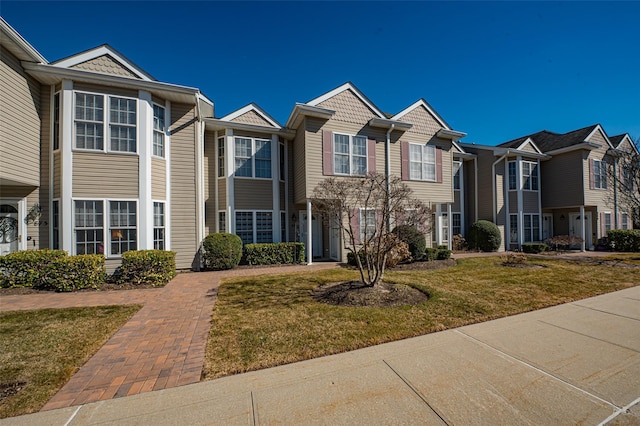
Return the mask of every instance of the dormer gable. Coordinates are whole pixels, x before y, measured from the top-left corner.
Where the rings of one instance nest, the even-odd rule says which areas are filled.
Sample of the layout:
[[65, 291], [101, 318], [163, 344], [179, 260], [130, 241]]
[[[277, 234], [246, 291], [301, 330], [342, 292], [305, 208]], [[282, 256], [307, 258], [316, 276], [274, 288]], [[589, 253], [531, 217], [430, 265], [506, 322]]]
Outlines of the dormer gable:
[[103, 74], [113, 75], [138, 79], [146, 81], [156, 81], [153, 77], [132, 62], [119, 52], [109, 45], [105, 44], [54, 62], [50, 64], [60, 68], [76, 69]]
[[442, 128], [449, 130], [451, 130], [451, 128], [445, 121], [425, 100], [421, 98], [409, 106], [392, 117], [392, 119], [405, 121], [414, 124], [413, 131], [419, 133], [429, 133], [428, 129], [430, 128], [436, 131]]
[[336, 120], [357, 123], [364, 123], [375, 117], [382, 118], [386, 118], [385, 114], [378, 108], [358, 89], [352, 83], [348, 82], [306, 103], [306, 105], [323, 108], [336, 111], [332, 118]]
[[584, 142], [588, 142], [600, 144], [604, 146], [608, 146], [610, 148], [615, 148], [611, 142], [610, 142], [608, 137], [600, 125], [601, 124], [597, 124], [590, 133], [584, 140]]
[[282, 127], [278, 122], [255, 103], [251, 103], [219, 119], [223, 121], [235, 122], [274, 128], [279, 129]]
[[519, 151], [522, 151], [534, 153], [539, 154], [543, 154], [542, 152], [535, 143], [530, 137], [527, 137], [520, 145], [515, 148]]
[[611, 142], [614, 146], [616, 150], [628, 152], [633, 152], [637, 153], [639, 152], [638, 148], [631, 138], [629, 134], [622, 134], [620, 135], [612, 136], [609, 138]]

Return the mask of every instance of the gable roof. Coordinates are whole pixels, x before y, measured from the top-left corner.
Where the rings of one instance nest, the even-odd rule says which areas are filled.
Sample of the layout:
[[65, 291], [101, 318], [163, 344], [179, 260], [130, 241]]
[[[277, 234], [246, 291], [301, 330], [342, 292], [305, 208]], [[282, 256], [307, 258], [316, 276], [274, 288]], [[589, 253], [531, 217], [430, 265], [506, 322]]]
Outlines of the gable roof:
[[156, 81], [156, 79], [111, 46], [107, 44], [102, 45], [56, 61], [51, 63], [51, 65], [62, 68], [71, 68], [77, 65], [99, 58], [103, 56], [107, 56], [114, 60], [125, 69], [139, 79], [147, 81]]
[[[226, 115], [219, 120], [224, 121], [233, 121], [238, 118], [246, 114], [253, 114], [259, 116], [258, 120], [262, 120], [266, 124], [273, 127], [278, 129], [282, 127], [278, 122], [255, 103], [251, 103], [233, 112]], [[259, 124], [257, 123], [247, 123], [250, 124]], [[260, 125], [265, 125], [261, 123]]]
[[427, 110], [436, 120], [442, 127], [448, 130], [451, 130], [451, 128], [448, 124], [431, 106], [427, 101], [421, 98], [420, 99], [392, 117], [391, 118], [395, 120], [400, 120], [404, 116], [415, 109], [421, 106]]
[[609, 144], [611, 144], [600, 124], [596, 124], [562, 134], [545, 130], [529, 135], [518, 138], [498, 145], [499, 147], [510, 148], [517, 148], [522, 145], [529, 139], [538, 147], [541, 152], [548, 152], [566, 148], [586, 142], [596, 131], [600, 130]]
[[620, 149], [624, 142], [628, 141], [629, 145], [637, 152], [639, 152], [638, 146], [634, 143], [631, 137], [628, 133], [624, 133], [626, 134], [622, 134], [614, 136], [609, 137], [609, 139], [612, 144], [615, 148], [616, 149]]
[[306, 101], [306, 105], [317, 106], [324, 101], [333, 97], [347, 90], [349, 90], [380, 118], [387, 118], [385, 114], [358, 89], [350, 82], [346, 82], [340, 86], [326, 93], [307, 102]]

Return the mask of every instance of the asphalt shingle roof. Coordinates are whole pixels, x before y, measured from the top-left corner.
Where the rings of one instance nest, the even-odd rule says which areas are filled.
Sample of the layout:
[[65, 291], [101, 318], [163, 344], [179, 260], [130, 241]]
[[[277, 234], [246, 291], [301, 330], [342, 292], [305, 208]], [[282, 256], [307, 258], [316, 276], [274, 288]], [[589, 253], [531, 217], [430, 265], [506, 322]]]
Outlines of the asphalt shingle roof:
[[499, 147], [510, 148], [516, 148], [528, 138], [531, 138], [542, 152], [547, 152], [571, 146], [584, 142], [585, 138], [599, 125], [595, 124], [590, 126], [562, 134], [557, 133], [546, 130], [512, 140], [498, 145]]

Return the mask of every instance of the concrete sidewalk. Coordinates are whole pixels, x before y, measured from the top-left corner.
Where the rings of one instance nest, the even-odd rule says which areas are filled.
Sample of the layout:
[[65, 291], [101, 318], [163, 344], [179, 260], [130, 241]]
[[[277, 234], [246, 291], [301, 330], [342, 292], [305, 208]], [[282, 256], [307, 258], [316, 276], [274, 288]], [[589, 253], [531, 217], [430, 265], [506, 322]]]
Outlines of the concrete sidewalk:
[[2, 425], [169, 424], [458, 424], [640, 424], [640, 286], [613, 293], [511, 317], [336, 355], [191, 385], [2, 420]]

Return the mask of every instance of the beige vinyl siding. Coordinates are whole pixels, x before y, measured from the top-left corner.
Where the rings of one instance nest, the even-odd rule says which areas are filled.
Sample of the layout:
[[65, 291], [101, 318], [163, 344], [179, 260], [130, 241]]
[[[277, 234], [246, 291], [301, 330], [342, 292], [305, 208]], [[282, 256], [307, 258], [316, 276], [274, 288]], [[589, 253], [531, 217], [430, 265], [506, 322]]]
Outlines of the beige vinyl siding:
[[[291, 199], [296, 203], [301, 203], [305, 201], [306, 197], [306, 179], [307, 169], [306, 146], [305, 139], [307, 131], [307, 127], [312, 126], [320, 128], [322, 124], [322, 120], [318, 120], [305, 118], [296, 133], [292, 147], [294, 148], [288, 152], [292, 155], [289, 155], [292, 175], [291, 182], [293, 186], [293, 191], [294, 197]], [[312, 161], [323, 161], [316, 159]]]
[[589, 187], [588, 162], [586, 168], [583, 172], [583, 156], [587, 151], [579, 150], [555, 155], [549, 160], [541, 162], [541, 170], [540, 174], [541, 178], [542, 198], [542, 204], [543, 208], [559, 208], [565, 206], [576, 206], [583, 205], [584, 201], [584, 193], [583, 174], [586, 174], [586, 181], [587, 189]]
[[152, 182], [151, 181], [152, 189], [152, 198], [156, 200], [166, 200], [166, 160], [159, 158], [152, 157], [152, 168], [151, 172]]
[[538, 192], [530, 191], [523, 191], [523, 211], [526, 213], [538, 213], [541, 211], [539, 207], [539, 203]]
[[53, 183], [54, 189], [53, 194], [54, 198], [61, 198], [61, 185], [62, 187], [61, 178], [61, 154], [57, 151], [53, 156], [53, 163], [54, 172]]
[[[478, 216], [477, 220], [486, 220], [493, 221], [493, 213], [494, 205], [493, 196], [492, 164], [496, 159], [491, 151], [481, 149], [477, 151], [478, 177]], [[503, 187], [496, 184], [496, 192], [503, 191]]]
[[196, 143], [195, 106], [173, 103], [171, 109], [171, 123], [170, 127], [172, 131], [170, 147], [171, 153], [171, 249], [176, 252], [176, 264], [179, 269], [191, 268], [199, 243], [196, 239], [197, 231], [196, 206], [196, 156], [195, 147]]
[[346, 90], [318, 104], [319, 107], [325, 108], [337, 112], [333, 115], [332, 120], [353, 123], [366, 123], [372, 118], [377, 117], [377, 115], [350, 90]]
[[98, 197], [123, 199], [138, 198], [139, 186], [138, 156], [84, 152], [74, 151], [73, 156], [73, 164], [72, 171], [73, 185], [72, 189], [73, 197]]
[[272, 180], [245, 179], [237, 178], [234, 181], [234, 199], [235, 209], [240, 210], [273, 210], [273, 199]]
[[[51, 146], [51, 86], [46, 85], [41, 87], [41, 115], [42, 121], [40, 137], [41, 154], [40, 167], [41, 184], [39, 190], [39, 202], [41, 209], [40, 227], [38, 225], [38, 241], [34, 248], [49, 248], [50, 210], [50, 201], [51, 179], [50, 175], [51, 165], [51, 156], [50, 152]], [[29, 231], [29, 235], [34, 235], [35, 229], [34, 232]]]
[[606, 151], [609, 147], [609, 146], [605, 137], [600, 130], [595, 131], [588, 140], [590, 142], [594, 142], [603, 145], [602, 149], [603, 148]]
[[114, 75], [133, 78], [138, 78], [137, 76], [126, 68], [118, 61], [110, 55], [105, 54], [96, 58], [92, 59], [70, 67], [71, 68], [84, 70], [98, 73]]
[[154, 95], [152, 95], [152, 102], [159, 105], [164, 107], [166, 103], [166, 101], [165, 100], [158, 97]]
[[218, 180], [218, 210], [226, 210], [227, 206], [226, 196], [227, 194], [227, 179], [222, 179], [222, 178]]
[[40, 84], [24, 72], [18, 59], [4, 49], [0, 51], [0, 133], [2, 140], [0, 144], [0, 156], [2, 163], [0, 170], [0, 179], [4, 179], [27, 185], [36, 186], [40, 185], [40, 117], [41, 103]]
[[233, 122], [245, 123], [263, 126], [273, 127], [271, 123], [266, 120], [256, 112], [251, 110], [231, 120]]
[[[583, 181], [585, 197], [585, 205], [596, 206], [600, 207], [600, 209], [606, 209], [610, 208], [607, 202], [608, 198], [613, 198], [613, 182], [607, 177], [607, 189], [590, 189], [590, 161], [591, 159], [600, 161], [605, 160], [610, 166], [614, 161], [606, 155], [609, 146], [604, 143], [602, 147], [588, 152], [588, 156], [584, 158], [582, 165], [584, 170], [583, 177]], [[594, 136], [599, 135], [598, 131]]]
[[204, 180], [203, 184], [205, 208], [205, 235], [214, 232], [217, 220], [217, 216], [215, 198], [215, 187], [217, 174], [216, 165], [216, 140], [214, 132], [205, 132], [204, 157], [204, 165], [203, 172]]
[[522, 147], [521, 150], [526, 152], [537, 153], [537, 152], [530, 143], [528, 143]]
[[400, 118], [401, 121], [413, 124], [412, 128], [407, 133], [424, 135], [430, 138], [434, 136], [442, 127], [437, 121], [424, 107], [420, 105]]
[[110, 87], [103, 86], [87, 83], [74, 81], [74, 85], [73, 86], [74, 90], [79, 91], [100, 93], [102, 94], [138, 98], [138, 91], [136, 90], [117, 87]]

